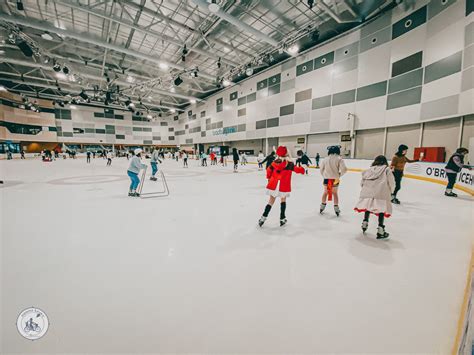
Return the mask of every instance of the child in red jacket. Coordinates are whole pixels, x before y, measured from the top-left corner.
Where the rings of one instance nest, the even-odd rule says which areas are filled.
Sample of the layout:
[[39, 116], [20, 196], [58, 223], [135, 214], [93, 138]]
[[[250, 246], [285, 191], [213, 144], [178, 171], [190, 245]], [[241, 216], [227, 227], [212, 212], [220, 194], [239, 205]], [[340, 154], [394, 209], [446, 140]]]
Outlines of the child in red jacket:
[[297, 166], [292, 162], [290, 160], [286, 146], [280, 146], [276, 151], [277, 158], [267, 169], [267, 175], [268, 183], [266, 187], [267, 189], [267, 194], [270, 195], [269, 201], [265, 208], [263, 214], [258, 223], [260, 227], [263, 225], [277, 197], [280, 197], [281, 201], [280, 220], [280, 226], [286, 225], [287, 221], [285, 214], [286, 208], [286, 198], [290, 195], [291, 189], [291, 177], [293, 172], [303, 174], [305, 173], [305, 169]]

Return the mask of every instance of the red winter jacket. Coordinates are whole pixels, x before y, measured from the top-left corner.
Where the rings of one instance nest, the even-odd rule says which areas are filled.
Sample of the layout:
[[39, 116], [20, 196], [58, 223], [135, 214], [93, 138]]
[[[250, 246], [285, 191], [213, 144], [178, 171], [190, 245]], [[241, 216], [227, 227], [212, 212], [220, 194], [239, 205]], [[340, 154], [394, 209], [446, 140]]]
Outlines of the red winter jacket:
[[284, 161], [274, 161], [267, 169], [267, 179], [269, 180], [267, 185], [267, 189], [276, 190], [279, 184], [279, 192], [291, 192], [291, 177], [293, 172], [303, 174], [305, 173], [305, 169], [302, 167], [298, 167], [293, 164], [295, 163]]

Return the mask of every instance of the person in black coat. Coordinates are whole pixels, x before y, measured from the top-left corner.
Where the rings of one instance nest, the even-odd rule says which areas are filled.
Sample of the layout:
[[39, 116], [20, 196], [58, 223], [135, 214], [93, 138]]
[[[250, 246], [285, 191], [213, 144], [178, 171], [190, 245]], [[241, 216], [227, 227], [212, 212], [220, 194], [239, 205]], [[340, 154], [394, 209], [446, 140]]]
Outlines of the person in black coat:
[[237, 172], [239, 159], [240, 159], [239, 154], [236, 148], [233, 148], [232, 152], [234, 165], [234, 172]]
[[273, 151], [262, 161], [262, 165], [264, 163], [266, 163], [266, 169], [268, 169], [276, 158], [276, 155], [274, 151]]
[[310, 164], [312, 164], [312, 162], [309, 158], [302, 150], [298, 150], [297, 153], [298, 159], [297, 157], [296, 164], [299, 166], [305, 165], [305, 174], [308, 174], [308, 169]]

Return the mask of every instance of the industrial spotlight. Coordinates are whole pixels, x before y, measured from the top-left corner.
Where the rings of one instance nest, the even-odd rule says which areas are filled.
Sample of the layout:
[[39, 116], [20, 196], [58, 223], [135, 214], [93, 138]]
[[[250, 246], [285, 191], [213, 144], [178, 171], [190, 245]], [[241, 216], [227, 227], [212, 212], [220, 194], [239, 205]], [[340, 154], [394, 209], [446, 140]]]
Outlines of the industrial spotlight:
[[192, 76], [190, 77], [196, 78], [198, 77], [198, 73], [199, 69], [197, 68], [193, 71], [192, 71], [190, 75]]
[[24, 6], [22, 2], [22, 0], [17, 0], [16, 6], [17, 4], [17, 10], [20, 11], [24, 11]]
[[87, 94], [86, 94], [84, 90], [83, 89], [79, 95], [82, 99], [87, 100], [89, 98]]
[[44, 64], [48, 64], [50, 62], [50, 58], [47, 56], [45, 56], [43, 60]]
[[58, 63], [54, 63], [53, 68], [53, 69], [55, 72], [59, 72], [61, 71], [61, 67]]
[[218, 12], [220, 9], [220, 7], [216, 0], [211, 0], [211, 2], [208, 6], [209, 11], [212, 13], [218, 13]]
[[308, 6], [311, 10], [314, 5], [314, 0], [307, 0], [307, 1]]
[[183, 84], [183, 81], [180, 76], [177, 76], [174, 81], [174, 85], [177, 86], [179, 86], [182, 82]]
[[69, 68], [66, 66], [64, 66], [62, 70], [63, 72], [63, 73], [67, 75], [69, 72]]
[[221, 68], [221, 57], [219, 57], [217, 63], [217, 67], [220, 68]]
[[188, 50], [187, 49], [186, 44], [185, 44], [182, 51], [182, 61], [184, 62], [186, 59], [186, 55], [188, 54]]
[[246, 67], [246, 74], [247, 76], [251, 76], [254, 72], [253, 67], [251, 65], [248, 65], [247, 69]]

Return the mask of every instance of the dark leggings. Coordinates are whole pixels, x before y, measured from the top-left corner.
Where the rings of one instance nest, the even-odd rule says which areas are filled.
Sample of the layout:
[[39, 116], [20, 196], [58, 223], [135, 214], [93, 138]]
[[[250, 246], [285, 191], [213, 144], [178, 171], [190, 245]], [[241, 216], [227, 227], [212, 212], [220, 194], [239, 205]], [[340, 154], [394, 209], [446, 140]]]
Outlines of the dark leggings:
[[457, 173], [447, 173], [448, 182], [447, 189], [448, 189], [452, 190], [455, 184], [457, 177]]
[[396, 196], [398, 192], [401, 188], [401, 182], [403, 175], [403, 171], [401, 170], [394, 170], [393, 173], [395, 180], [396, 185], [394, 191], [393, 190], [393, 195]]
[[[379, 213], [378, 216], [378, 222], [379, 226], [383, 226], [384, 224], [384, 213]], [[364, 216], [364, 221], [369, 221], [370, 212], [369, 211], [365, 211]]]

